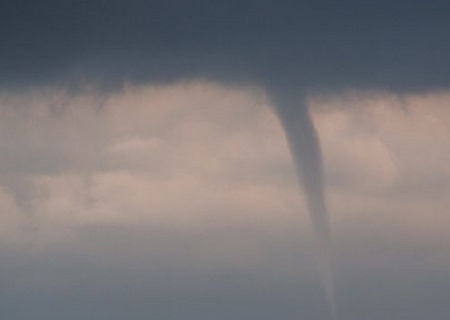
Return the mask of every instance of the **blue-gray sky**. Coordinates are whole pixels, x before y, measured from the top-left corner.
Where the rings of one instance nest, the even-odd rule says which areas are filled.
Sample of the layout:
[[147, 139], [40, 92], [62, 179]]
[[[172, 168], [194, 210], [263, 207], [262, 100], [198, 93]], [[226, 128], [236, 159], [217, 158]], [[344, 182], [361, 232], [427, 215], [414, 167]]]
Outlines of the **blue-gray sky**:
[[0, 317], [5, 320], [32, 319], [147, 319], [166, 320], [329, 319], [327, 307], [314, 264], [313, 240], [304, 198], [299, 192], [281, 126], [271, 109], [271, 91], [291, 96], [306, 92], [324, 153], [325, 178], [333, 238], [333, 262], [340, 319], [353, 320], [442, 319], [449, 318], [450, 278], [450, 220], [448, 216], [450, 184], [450, 96], [447, 89], [450, 84], [450, 4], [446, 1], [136, 1], [0, 1]]

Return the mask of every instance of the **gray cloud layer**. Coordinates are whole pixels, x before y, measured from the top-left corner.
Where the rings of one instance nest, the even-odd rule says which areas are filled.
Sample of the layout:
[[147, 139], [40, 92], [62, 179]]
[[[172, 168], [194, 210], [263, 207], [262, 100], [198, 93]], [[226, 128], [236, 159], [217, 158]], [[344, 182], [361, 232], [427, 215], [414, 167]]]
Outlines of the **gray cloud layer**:
[[171, 1], [55, 1], [1, 1], [0, 20], [0, 84], [7, 86], [65, 83], [74, 84], [85, 81], [99, 81], [103, 86], [120, 85], [124, 81], [144, 82], [149, 81], [163, 82], [192, 77], [206, 77], [221, 81], [256, 83], [265, 87], [278, 86], [323, 90], [349, 87], [403, 90], [429, 89], [447, 87], [450, 82], [450, 52], [448, 15], [450, 8], [448, 1], [280, 1], [204, 1]]

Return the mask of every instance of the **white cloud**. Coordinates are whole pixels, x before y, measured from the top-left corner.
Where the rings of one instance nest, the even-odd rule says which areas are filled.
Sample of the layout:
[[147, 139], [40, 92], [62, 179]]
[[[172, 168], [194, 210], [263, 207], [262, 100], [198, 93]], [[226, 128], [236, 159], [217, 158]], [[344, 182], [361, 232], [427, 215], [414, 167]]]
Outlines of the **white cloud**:
[[[262, 92], [252, 89], [227, 88], [207, 83], [191, 83], [160, 87], [128, 87], [123, 91], [106, 97], [93, 92], [73, 97], [63, 92], [30, 93], [0, 98], [0, 201], [2, 224], [0, 238], [4, 241], [39, 243], [44, 247], [51, 243], [78, 243], [80, 230], [88, 226], [126, 226], [130, 228], [163, 228], [177, 232], [197, 232], [211, 228], [257, 228], [280, 239], [296, 238], [295, 242], [310, 243], [309, 222], [291, 165], [282, 130]], [[395, 248], [413, 250], [420, 242], [439, 259], [439, 267], [449, 265], [440, 243], [448, 240], [449, 221], [446, 217], [450, 203], [446, 196], [450, 190], [450, 130], [449, 94], [439, 93], [426, 96], [409, 96], [401, 100], [388, 95], [370, 96], [359, 95], [312, 101], [314, 118], [323, 144], [328, 194], [336, 243], [352, 243], [367, 246], [355, 259], [365, 260], [364, 266], [376, 265], [368, 248], [382, 247], [387, 241]], [[220, 250], [236, 256], [244, 256], [238, 247]], [[256, 250], [255, 244], [244, 250]], [[257, 254], [261, 257], [267, 254], [262, 250]], [[261, 261], [253, 257], [255, 265]]]

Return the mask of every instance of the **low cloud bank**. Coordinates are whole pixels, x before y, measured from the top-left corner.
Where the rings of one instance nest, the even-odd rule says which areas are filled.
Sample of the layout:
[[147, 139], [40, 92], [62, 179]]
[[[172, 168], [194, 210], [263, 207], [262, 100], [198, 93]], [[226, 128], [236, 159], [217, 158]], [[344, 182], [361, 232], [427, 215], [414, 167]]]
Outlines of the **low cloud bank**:
[[[111, 288], [124, 288], [118, 279], [161, 278], [167, 270], [172, 270], [169, 277], [187, 280], [185, 289], [175, 286], [173, 290], [195, 290], [195, 286], [186, 279], [207, 274], [235, 278], [251, 273], [270, 287], [287, 288], [281, 281], [295, 281], [313, 286], [315, 282], [311, 235], [304, 198], [299, 194], [282, 129], [263, 92], [252, 88], [237, 89], [204, 82], [162, 86], [131, 86], [121, 92], [108, 95], [94, 91], [76, 95], [62, 91], [30, 92], [20, 95], [3, 95], [0, 101], [0, 169], [1, 254], [5, 260], [3, 282], [13, 287], [17, 295], [32, 300], [29, 293], [51, 296], [70, 288], [43, 280], [54, 271], [69, 282], [79, 283], [83, 271], [98, 290], [106, 279], [95, 271], [106, 267], [111, 273]], [[330, 98], [317, 96], [309, 102], [323, 147], [325, 163], [325, 176], [334, 240], [337, 279], [343, 295], [355, 281], [375, 281], [380, 278], [425, 281], [429, 274], [447, 275], [450, 262], [446, 249], [449, 226], [447, 216], [450, 186], [449, 156], [450, 127], [449, 94], [444, 92], [422, 96], [410, 95], [402, 97], [356, 93]], [[347, 292], [341, 308], [346, 309], [356, 297]], [[13, 298], [10, 291], [1, 291], [6, 300]], [[248, 299], [260, 299], [249, 293]]]

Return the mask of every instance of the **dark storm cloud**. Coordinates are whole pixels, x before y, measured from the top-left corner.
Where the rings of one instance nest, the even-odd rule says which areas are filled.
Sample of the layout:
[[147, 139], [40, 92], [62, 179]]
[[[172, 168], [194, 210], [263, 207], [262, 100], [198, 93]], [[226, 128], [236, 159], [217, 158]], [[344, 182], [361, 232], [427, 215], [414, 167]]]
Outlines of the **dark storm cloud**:
[[84, 81], [98, 81], [106, 85], [116, 85], [126, 81], [138, 82], [155, 81], [162, 82], [194, 77], [205, 77], [221, 81], [241, 81], [266, 86], [290, 84], [307, 89], [337, 89], [345, 87], [374, 88], [401, 90], [440, 88], [450, 85], [450, 44], [448, 40], [450, 4], [446, 1], [281, 1], [176, 1], [139, 1], [58, 1], [54, 0], [34, 1], [1, 1], [0, 20], [0, 82], [4, 86], [68, 83]]

